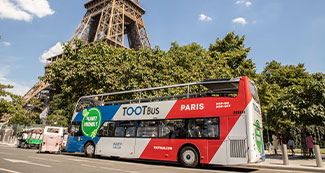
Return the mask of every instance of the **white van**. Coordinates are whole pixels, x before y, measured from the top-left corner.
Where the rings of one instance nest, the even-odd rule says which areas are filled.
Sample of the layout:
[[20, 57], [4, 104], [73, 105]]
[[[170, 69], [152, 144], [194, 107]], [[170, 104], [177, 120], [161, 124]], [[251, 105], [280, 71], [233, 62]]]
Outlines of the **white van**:
[[39, 151], [42, 152], [61, 152], [63, 138], [64, 132], [64, 128], [62, 127], [46, 126], [44, 129], [42, 144]]

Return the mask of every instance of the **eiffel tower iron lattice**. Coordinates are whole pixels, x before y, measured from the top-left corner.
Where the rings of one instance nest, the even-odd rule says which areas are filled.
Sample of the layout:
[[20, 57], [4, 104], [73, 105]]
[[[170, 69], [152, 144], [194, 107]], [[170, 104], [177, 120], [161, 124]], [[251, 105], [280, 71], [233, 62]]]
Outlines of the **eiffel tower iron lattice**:
[[[151, 45], [146, 30], [142, 17], [145, 13], [145, 11], [139, 4], [139, 0], [91, 0], [84, 4], [87, 11], [70, 40], [71, 42], [75, 39], [80, 39], [88, 44], [101, 40], [105, 40], [109, 44], [115, 47], [131, 48], [137, 50], [144, 48], [151, 49]], [[42, 91], [51, 85], [47, 84], [40, 80], [25, 94], [24, 99], [28, 101]], [[60, 55], [48, 59], [49, 62], [54, 62], [58, 58], [62, 56]], [[128, 46], [125, 45], [127, 40]]]
[[43, 90], [49, 87], [51, 85], [47, 83], [45, 83], [41, 80], [39, 80], [24, 96], [23, 98], [28, 102], [28, 101], [39, 93]]
[[142, 17], [145, 13], [145, 11], [138, 3], [138, 1], [130, 0], [91, 0], [84, 5], [87, 10], [85, 15], [81, 21], [75, 32], [71, 38], [71, 41], [75, 39], [80, 39], [87, 44], [103, 39], [107, 41], [110, 44], [116, 47], [125, 47], [125, 35], [128, 40], [129, 48], [133, 49], [138, 50], [142, 48], [151, 48], [151, 44], [150, 44]]

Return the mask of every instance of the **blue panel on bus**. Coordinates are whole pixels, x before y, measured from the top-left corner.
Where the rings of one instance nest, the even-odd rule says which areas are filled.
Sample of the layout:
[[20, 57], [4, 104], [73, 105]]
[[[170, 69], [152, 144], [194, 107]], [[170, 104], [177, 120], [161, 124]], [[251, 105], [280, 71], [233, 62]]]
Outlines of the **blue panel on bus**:
[[[72, 152], [83, 152], [85, 143], [89, 141], [93, 141], [96, 145], [100, 139], [101, 138], [96, 135], [95, 138], [92, 139], [91, 137], [81, 136], [70, 136], [68, 137], [67, 146], [67, 151]], [[112, 120], [112, 119], [120, 107], [122, 105], [113, 105], [111, 106], [104, 106], [96, 107], [100, 110], [101, 114], [101, 120], [102, 120], [101, 124], [106, 121]], [[73, 121], [74, 122], [82, 122], [84, 116], [83, 115], [81, 110], [77, 115]]]
[[93, 141], [96, 145], [97, 144], [100, 138], [101, 137], [96, 136], [96, 137], [92, 139], [93, 138], [82, 136], [69, 136], [68, 139], [67, 143], [66, 150], [70, 152], [83, 152], [84, 147], [85, 143], [89, 141]]
[[[103, 106], [97, 107], [101, 112], [102, 118], [102, 122], [112, 120], [112, 119], [120, 107], [122, 105], [114, 105], [110, 106]], [[79, 111], [77, 115], [73, 121], [74, 122], [81, 122], [83, 118], [82, 111]]]

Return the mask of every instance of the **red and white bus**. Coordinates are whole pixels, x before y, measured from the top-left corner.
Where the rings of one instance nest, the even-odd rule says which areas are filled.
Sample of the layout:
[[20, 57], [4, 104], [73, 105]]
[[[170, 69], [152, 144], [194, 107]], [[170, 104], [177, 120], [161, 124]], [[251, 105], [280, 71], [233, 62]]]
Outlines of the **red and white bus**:
[[[120, 92], [80, 97], [69, 129], [69, 135], [67, 145], [67, 152], [83, 152], [90, 157], [97, 155], [127, 158], [144, 159], [179, 162], [183, 165], [189, 167], [195, 167], [199, 164], [241, 164], [261, 162], [265, 160], [262, 130], [262, 120], [259, 100], [254, 82], [247, 77], [231, 79], [218, 79], [199, 82]], [[167, 95], [163, 93], [182, 93], [180, 94]], [[152, 97], [149, 95], [160, 95], [159, 97]]]

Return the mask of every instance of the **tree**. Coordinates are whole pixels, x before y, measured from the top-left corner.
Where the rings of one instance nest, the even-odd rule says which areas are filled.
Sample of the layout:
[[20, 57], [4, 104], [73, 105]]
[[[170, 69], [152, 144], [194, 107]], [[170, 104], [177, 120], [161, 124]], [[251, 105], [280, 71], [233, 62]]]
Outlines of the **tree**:
[[[262, 101], [261, 103], [263, 112], [267, 112], [267, 117], [270, 130], [274, 131], [276, 134], [280, 134], [284, 137], [295, 136], [301, 143], [304, 147], [306, 132], [318, 126], [320, 130], [325, 125], [324, 106], [325, 95], [324, 74], [319, 73], [317, 74], [310, 74], [306, 72], [303, 64], [298, 64], [297, 66], [291, 65], [282, 65], [279, 62], [273, 61], [267, 64], [260, 76], [259, 83], [260, 88], [259, 93]], [[300, 136], [296, 135], [300, 134]]]
[[5, 114], [9, 114], [10, 113], [9, 111], [10, 105], [11, 107], [10, 100], [9, 102], [7, 97], [11, 94], [4, 89], [8, 89], [13, 88], [12, 86], [0, 84], [0, 120]]
[[62, 94], [56, 94], [50, 104], [51, 105], [46, 122], [50, 125], [57, 126], [67, 127], [72, 117], [72, 110], [73, 110], [76, 103], [76, 102], [71, 100], [68, 98], [67, 98]]
[[263, 112], [268, 112], [268, 117], [269, 123], [273, 123], [273, 127], [275, 131], [280, 130], [282, 126], [287, 127], [293, 126], [289, 119], [285, 118], [284, 117], [285, 121], [278, 121], [282, 118], [278, 116], [287, 116], [288, 111], [292, 109], [292, 103], [288, 101], [291, 97], [289, 93], [300, 87], [303, 88], [302, 85], [307, 79], [310, 79], [310, 75], [306, 72], [303, 64], [298, 64], [297, 66], [291, 65], [281, 65], [281, 63], [274, 61], [270, 61], [266, 66], [261, 74], [258, 82], [259, 84], [259, 95], [262, 101], [261, 103]]
[[257, 77], [255, 63], [252, 62], [252, 59], [247, 58], [250, 50], [250, 48], [245, 48], [245, 43], [244, 45], [245, 37], [245, 36], [240, 37], [233, 32], [230, 33], [228, 33], [221, 41], [218, 37], [215, 44], [210, 44], [209, 51], [209, 55], [213, 58], [219, 63], [223, 65], [223, 68], [228, 70], [229, 73], [230, 71], [231, 76], [229, 77], [234, 77], [247, 76], [254, 80]]
[[[13, 88], [14, 87], [0, 84], [0, 118], [4, 115], [10, 115], [9, 124], [30, 125], [39, 122], [39, 112], [42, 111], [42, 104], [39, 100], [34, 98], [30, 100], [31, 101], [27, 104], [24, 99], [20, 96], [11, 93], [4, 90], [9, 88]], [[33, 110], [29, 109], [26, 109], [26, 105], [32, 105]]]

